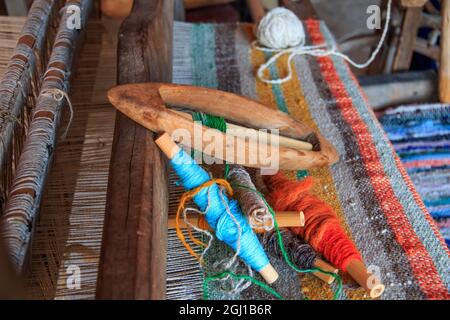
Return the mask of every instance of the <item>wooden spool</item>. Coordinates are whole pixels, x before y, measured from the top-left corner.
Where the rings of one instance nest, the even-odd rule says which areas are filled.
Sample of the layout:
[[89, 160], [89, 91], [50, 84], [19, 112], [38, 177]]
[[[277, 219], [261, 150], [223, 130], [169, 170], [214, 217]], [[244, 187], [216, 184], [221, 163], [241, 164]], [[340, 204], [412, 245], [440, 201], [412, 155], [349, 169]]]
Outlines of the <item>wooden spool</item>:
[[[305, 218], [303, 212], [288, 211], [283, 211], [281, 212], [275, 212], [275, 216], [279, 227], [281, 228], [288, 227], [303, 227], [305, 223]], [[195, 226], [202, 227], [199, 223], [199, 216], [188, 216], [187, 219], [189, 223]], [[168, 229], [176, 229], [176, 220], [174, 216], [168, 218]], [[183, 230], [188, 227], [184, 220], [180, 220], [180, 226]], [[263, 229], [262, 225], [260, 229], [258, 225], [258, 228], [253, 230], [257, 233], [262, 233], [267, 232]]]
[[[162, 135], [155, 140], [155, 142], [164, 154], [170, 159], [171, 159], [181, 150], [167, 133], [163, 133]], [[268, 284], [272, 284], [278, 279], [279, 275], [270, 263], [259, 271], [259, 272]]]
[[377, 277], [368, 271], [364, 264], [358, 260], [352, 260], [347, 266], [347, 271], [350, 276], [362, 287], [368, 291], [371, 298], [377, 298], [383, 294], [385, 287]]
[[[330, 165], [338, 161], [338, 155], [335, 149], [320, 133], [316, 133], [309, 127], [281, 112], [269, 108], [253, 100], [234, 94], [207, 88], [181, 85], [157, 83], [141, 83], [143, 84], [122, 85], [111, 89], [108, 93], [108, 97], [111, 103], [120, 111], [149, 130], [159, 133], [166, 132], [171, 136], [179, 129], [183, 129], [190, 134], [190, 142], [182, 141], [183, 145], [191, 146], [209, 156], [248, 167], [267, 168], [267, 164], [262, 161], [268, 155], [278, 155], [278, 169], [291, 170], [311, 169]], [[211, 142], [204, 140], [205, 132], [212, 129], [197, 125], [192, 121], [167, 108], [166, 104], [173, 106], [183, 107], [221, 117], [249, 128], [260, 129], [278, 129], [281, 135], [291, 138], [309, 142], [314, 146], [314, 150], [298, 150], [281, 146], [274, 147], [269, 144], [264, 148], [260, 148], [256, 142], [238, 137], [231, 138], [220, 132], [215, 135], [215, 139], [221, 139], [222, 150], [204, 150]], [[199, 126], [202, 137], [201, 146], [197, 146], [198, 142], [193, 138], [200, 133], [195, 126]], [[245, 157], [239, 157], [236, 151], [241, 145], [245, 151]], [[255, 161], [249, 161], [249, 155], [256, 152]]]

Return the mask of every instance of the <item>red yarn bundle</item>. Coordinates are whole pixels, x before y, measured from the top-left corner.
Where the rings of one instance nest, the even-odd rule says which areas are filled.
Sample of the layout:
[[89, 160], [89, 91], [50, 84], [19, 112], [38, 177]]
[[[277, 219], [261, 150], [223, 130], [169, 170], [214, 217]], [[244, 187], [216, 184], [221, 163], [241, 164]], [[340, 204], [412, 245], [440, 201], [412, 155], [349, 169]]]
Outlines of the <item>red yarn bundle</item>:
[[303, 211], [305, 218], [305, 227], [290, 228], [293, 232], [308, 242], [315, 250], [323, 255], [328, 261], [341, 270], [345, 272], [349, 262], [356, 259], [362, 261], [361, 256], [354, 244], [348, 237], [340, 224], [336, 214], [332, 208], [317, 197], [308, 192], [313, 183], [313, 179], [309, 177], [301, 181], [291, 181], [280, 172], [272, 176], [265, 176], [264, 180], [270, 192], [267, 200], [276, 211]]

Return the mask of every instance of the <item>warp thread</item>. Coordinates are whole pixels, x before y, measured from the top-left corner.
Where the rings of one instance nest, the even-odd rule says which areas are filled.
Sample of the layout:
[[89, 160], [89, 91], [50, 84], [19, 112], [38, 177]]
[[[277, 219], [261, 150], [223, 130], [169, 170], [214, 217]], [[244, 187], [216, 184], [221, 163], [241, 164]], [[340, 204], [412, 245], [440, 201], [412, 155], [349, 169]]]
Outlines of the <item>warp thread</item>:
[[354, 244], [348, 237], [340, 224], [336, 214], [329, 205], [307, 191], [312, 187], [313, 181], [311, 177], [306, 178], [301, 181], [294, 181], [287, 179], [280, 171], [276, 175], [264, 177], [265, 182], [270, 191], [268, 201], [275, 210], [288, 211], [303, 211], [305, 215], [305, 227], [301, 227], [290, 228], [294, 233], [302, 238], [312, 246], [316, 251], [320, 253], [331, 263], [341, 270], [345, 272], [348, 263], [354, 260], [362, 261], [361, 256]]
[[274, 226], [274, 218], [270, 213], [262, 198], [256, 193], [251, 191], [251, 189], [256, 189], [248, 172], [241, 166], [236, 165], [231, 168], [228, 175], [228, 179], [232, 186], [243, 186], [247, 188], [237, 187], [234, 191], [234, 197], [238, 202], [243, 213], [247, 215], [250, 225], [253, 229], [269, 231], [273, 230]]
[[[374, 61], [381, 49], [386, 38], [390, 24], [392, 7], [392, 0], [388, 0], [386, 20], [382, 35], [378, 44], [368, 60], [363, 63], [358, 63], [354, 61], [346, 55], [340, 52], [334, 47], [330, 49], [326, 49], [327, 43], [311, 46], [305, 46], [305, 32], [302, 23], [293, 12], [285, 8], [280, 7], [273, 9], [267, 13], [259, 23], [256, 35], [258, 40], [252, 43], [252, 47], [257, 50], [269, 53], [276, 53], [269, 60], [260, 66], [257, 72], [257, 76], [262, 82], [270, 84], [282, 84], [292, 79], [292, 62], [293, 58], [299, 55], [308, 55], [317, 57], [330, 56], [330, 55], [340, 57], [356, 68], [361, 69], [368, 67]], [[288, 69], [288, 73], [284, 78], [274, 79], [265, 79], [264, 72], [274, 64], [285, 54], [289, 54], [287, 63]], [[257, 43], [265, 46], [258, 46]]]
[[[240, 210], [237, 201], [228, 199], [223, 190], [219, 185], [224, 186], [230, 195], [232, 195], [232, 190], [227, 181], [222, 179], [216, 180], [211, 180], [207, 172], [200, 167], [182, 148], [173, 158], [170, 162], [174, 170], [180, 178], [181, 182], [185, 189], [189, 190], [183, 198], [177, 213], [177, 222], [187, 199], [192, 198], [202, 212], [203, 212], [208, 223], [215, 232], [217, 238], [230, 246], [243, 261], [257, 271], [260, 271], [269, 264], [268, 258], [256, 235], [253, 231]], [[186, 242], [184, 241], [185, 247], [195, 256], [199, 258]], [[183, 243], [183, 237], [179, 238]], [[181, 229], [178, 232], [182, 234]]]

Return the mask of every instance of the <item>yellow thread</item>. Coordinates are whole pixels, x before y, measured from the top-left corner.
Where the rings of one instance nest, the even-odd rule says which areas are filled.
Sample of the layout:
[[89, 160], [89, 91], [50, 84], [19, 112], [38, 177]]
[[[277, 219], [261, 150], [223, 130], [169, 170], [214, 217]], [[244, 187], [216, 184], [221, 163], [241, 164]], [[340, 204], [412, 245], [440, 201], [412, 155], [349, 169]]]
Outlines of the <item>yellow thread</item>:
[[[184, 235], [180, 226], [180, 214], [184, 211], [186, 202], [193, 198], [197, 194], [204, 189], [209, 187], [215, 184], [219, 185], [225, 188], [229, 196], [233, 196], [233, 190], [231, 186], [227, 180], [223, 179], [213, 179], [196, 188], [191, 190], [184, 193], [180, 199], [180, 203], [177, 210], [176, 219], [176, 232], [178, 237], [182, 243], [191, 255], [195, 257], [201, 264], [202, 262], [200, 257], [192, 248], [186, 241]], [[191, 228], [187, 227], [189, 235], [193, 242], [198, 245], [204, 247], [208, 246], [193, 236]]]

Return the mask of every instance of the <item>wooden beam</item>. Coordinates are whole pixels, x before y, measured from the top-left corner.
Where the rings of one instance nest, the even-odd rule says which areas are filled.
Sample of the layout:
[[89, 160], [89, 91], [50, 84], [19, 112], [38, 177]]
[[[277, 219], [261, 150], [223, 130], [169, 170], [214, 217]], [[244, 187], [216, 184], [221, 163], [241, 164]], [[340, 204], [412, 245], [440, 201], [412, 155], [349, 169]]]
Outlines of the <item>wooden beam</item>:
[[434, 71], [422, 71], [406, 72], [384, 75], [380, 75], [362, 76], [358, 78], [359, 82], [367, 96], [371, 107], [375, 110], [381, 110], [387, 107], [394, 106], [427, 102], [429, 103], [438, 101], [437, 83], [438, 77]]
[[421, 23], [422, 7], [416, 8], [407, 8], [404, 16], [401, 34], [397, 51], [394, 60], [393, 67], [393, 71], [404, 71], [409, 69], [411, 64], [417, 33]]
[[428, 41], [422, 38], [417, 38], [415, 43], [414, 50], [414, 51], [434, 60], [438, 62], [439, 62], [440, 58], [441, 51], [439, 46], [435, 45], [430, 45]]
[[318, 15], [315, 9], [310, 0], [299, 0], [295, 1], [291, 0], [280, 0], [280, 4], [281, 4], [292, 11], [302, 20], [313, 18], [313, 19], [317, 19]]
[[[123, 115], [118, 113], [115, 128], [102, 249], [97, 290], [97, 299], [165, 299], [166, 280], [167, 220], [168, 206], [168, 187], [167, 164], [154, 143], [153, 134]], [[119, 35], [118, 64], [118, 83], [123, 84], [156, 81], [171, 82], [172, 62], [173, 0], [135, 0], [131, 14], [122, 24]]]
[[439, 79], [439, 93], [441, 102], [446, 103], [450, 103], [450, 0], [443, 0], [441, 4], [442, 4], [442, 25], [441, 48], [440, 72]]

